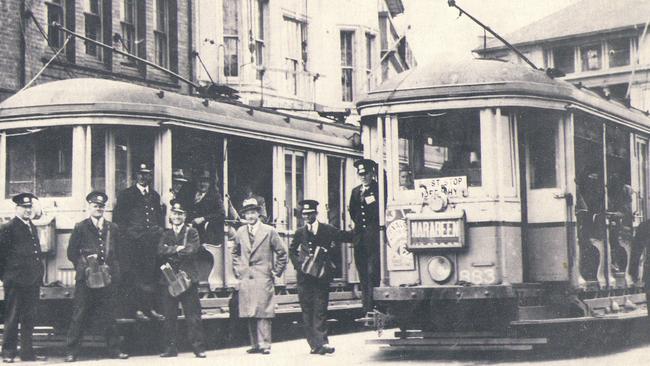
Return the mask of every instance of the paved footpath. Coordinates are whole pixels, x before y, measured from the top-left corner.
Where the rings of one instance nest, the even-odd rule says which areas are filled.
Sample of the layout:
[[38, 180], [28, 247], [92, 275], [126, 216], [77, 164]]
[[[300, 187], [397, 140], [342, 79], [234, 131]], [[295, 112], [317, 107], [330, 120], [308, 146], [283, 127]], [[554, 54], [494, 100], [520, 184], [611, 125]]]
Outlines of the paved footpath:
[[[650, 344], [615, 350], [605, 350], [599, 355], [586, 356], [567, 353], [546, 354], [522, 353], [439, 354], [389, 352], [380, 350], [378, 345], [366, 345], [364, 340], [376, 337], [376, 332], [361, 332], [332, 336], [330, 340], [331, 344], [336, 347], [336, 353], [325, 356], [309, 354], [309, 348], [303, 339], [274, 343], [271, 355], [248, 355], [244, 347], [207, 351], [207, 359], [196, 359], [192, 353], [183, 353], [175, 358], [163, 359], [157, 356], [139, 356], [124, 360], [81, 360], [71, 365], [114, 365], [118, 366], [141, 365], [169, 366], [174, 365], [190, 366], [194, 365], [227, 366], [231, 365], [270, 366], [319, 366], [323, 365], [342, 366], [365, 365], [425, 365], [429, 366], [442, 365], [502, 365], [568, 366], [583, 365], [593, 366], [634, 365], [650, 365]], [[17, 362], [18, 365], [63, 364], [62, 358], [54, 356], [45, 362]], [[384, 334], [393, 334], [390, 330]]]

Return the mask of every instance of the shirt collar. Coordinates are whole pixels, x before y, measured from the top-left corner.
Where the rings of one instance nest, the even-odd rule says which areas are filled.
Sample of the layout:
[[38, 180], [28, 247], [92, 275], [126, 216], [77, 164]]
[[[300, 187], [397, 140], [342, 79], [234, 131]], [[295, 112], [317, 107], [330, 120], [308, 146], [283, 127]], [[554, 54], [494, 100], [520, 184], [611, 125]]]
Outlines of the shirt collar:
[[138, 183], [136, 183], [136, 185], [139, 190], [143, 195], [146, 189], [148, 192], [148, 186], [143, 186]]
[[182, 225], [176, 226], [172, 225], [172, 228], [175, 234], [178, 235], [180, 233], [184, 226], [184, 224], [180, 224]]
[[256, 233], [260, 225], [260, 220], [259, 220], [253, 225], [248, 224], [248, 230], [254, 234]]
[[309, 224], [311, 225], [311, 232], [314, 234], [316, 234], [318, 230], [319, 225], [319, 221], [317, 219], [313, 224]]
[[90, 217], [91, 220], [94, 226], [101, 230], [103, 227], [104, 219], [105, 218], [101, 217], [98, 219], [94, 217]]
[[22, 217], [16, 216], [17, 218], [31, 229], [31, 224], [30, 226], [31, 220], [24, 220]]

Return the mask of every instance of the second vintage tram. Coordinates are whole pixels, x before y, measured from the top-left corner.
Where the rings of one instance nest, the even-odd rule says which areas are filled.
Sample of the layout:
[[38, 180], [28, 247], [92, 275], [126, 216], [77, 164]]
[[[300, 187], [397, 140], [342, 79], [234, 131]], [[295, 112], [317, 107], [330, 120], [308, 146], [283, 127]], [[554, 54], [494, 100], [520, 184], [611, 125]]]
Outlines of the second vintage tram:
[[[252, 193], [265, 199], [268, 223], [274, 225], [287, 245], [302, 219], [294, 210], [304, 197], [322, 201], [321, 220], [343, 228], [350, 222], [346, 212], [347, 193], [357, 184], [353, 161], [361, 156], [358, 129], [352, 126], [280, 113], [266, 109], [249, 107], [235, 102], [220, 102], [112, 80], [80, 78], [52, 82], [31, 87], [0, 103], [0, 218], [10, 219], [13, 214], [12, 196], [24, 190], [38, 195], [43, 216], [36, 221], [43, 251], [46, 255], [44, 286], [41, 290], [42, 325], [65, 325], [73, 295], [75, 270], [66, 257], [67, 242], [74, 224], [85, 217], [85, 195], [92, 190], [103, 190], [110, 196], [107, 212], [110, 217], [118, 192], [133, 184], [134, 168], [144, 161], [154, 167], [153, 188], [161, 194], [163, 205], [171, 200], [172, 172], [182, 169], [190, 181], [205, 171], [209, 171], [212, 187], [222, 194], [227, 212], [240, 208], [244, 198]], [[231, 266], [232, 230], [227, 220], [222, 240], [212, 243], [203, 243], [201, 266], [201, 289], [204, 318], [228, 318], [230, 297], [237, 284]], [[331, 308], [341, 310], [360, 308], [357, 276], [350, 244], [345, 244], [336, 255], [338, 272], [332, 284]], [[276, 286], [279, 313], [298, 312], [299, 308], [295, 287], [295, 270], [289, 268]]]
[[635, 320], [646, 318], [646, 305], [642, 287], [633, 281], [631, 274], [644, 272], [631, 267], [631, 245], [634, 228], [648, 217], [648, 139], [650, 135], [650, 118], [644, 113], [526, 66], [497, 60], [477, 59], [466, 62], [415, 68], [380, 86], [359, 103], [365, 157], [378, 161], [380, 185], [387, 187], [381, 285], [373, 292], [380, 311], [370, 315], [378, 324], [392, 319], [400, 328], [395, 337], [372, 341], [394, 347], [455, 350], [530, 349], [539, 345], [561, 344], [576, 332], [625, 337]]

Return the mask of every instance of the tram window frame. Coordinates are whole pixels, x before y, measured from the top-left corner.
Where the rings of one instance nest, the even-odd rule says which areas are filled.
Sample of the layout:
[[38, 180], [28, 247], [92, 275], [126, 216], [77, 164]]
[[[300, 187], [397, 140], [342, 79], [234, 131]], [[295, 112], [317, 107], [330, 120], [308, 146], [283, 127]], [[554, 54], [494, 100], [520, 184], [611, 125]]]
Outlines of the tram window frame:
[[108, 143], [108, 136], [109, 132], [108, 128], [97, 126], [91, 126], [91, 188], [94, 190], [105, 191], [107, 190], [106, 167], [106, 158]]
[[[398, 137], [400, 141], [400, 146], [398, 154], [398, 162], [404, 161], [413, 174], [413, 180], [460, 176], [467, 176], [468, 187], [482, 187], [483, 181], [482, 146], [484, 142], [482, 136], [481, 120], [479, 110], [472, 110], [468, 111], [449, 111], [435, 114], [423, 114], [401, 116], [398, 123]], [[433, 153], [437, 152], [446, 160], [436, 162], [441, 167], [435, 172], [426, 173], [425, 145], [422, 149], [422, 167], [417, 167], [413, 157], [416, 153], [414, 145], [412, 141], [417, 138], [421, 139], [420, 142], [435, 149]], [[427, 123], [431, 124], [434, 118], [438, 119], [442, 123], [448, 124], [440, 127], [437, 135], [431, 132], [432, 136], [426, 136], [423, 128], [413, 128], [408, 136], [406, 133], [408, 124], [420, 124]], [[463, 140], [459, 141], [452, 146], [439, 146], [433, 144], [452, 140], [440, 137], [447, 127], [456, 127], [453, 133], [457, 135], [462, 134]], [[451, 174], [441, 173], [444, 169], [456, 171]], [[452, 164], [461, 164], [466, 166], [456, 167]], [[428, 129], [432, 130], [433, 126], [429, 125]], [[452, 157], [449, 153], [453, 153], [456, 158]], [[454, 163], [446, 165], [456, 159]]]
[[[299, 206], [298, 202], [302, 201], [305, 197], [306, 178], [307, 168], [307, 154], [303, 151], [289, 149], [285, 149], [284, 154], [285, 196], [285, 206], [287, 210], [287, 228], [292, 231], [305, 224], [304, 223], [301, 215], [295, 215]], [[302, 184], [300, 190], [296, 189], [299, 187], [298, 172], [298, 160], [302, 160]], [[295, 192], [295, 201], [294, 199]]]
[[[559, 154], [559, 126], [557, 122], [552, 120], [545, 123], [530, 123], [525, 125], [526, 163], [527, 163], [528, 185], [531, 190], [536, 189], [541, 189], [558, 188], [559, 184], [558, 174], [559, 168], [558, 160]], [[552, 154], [552, 159], [548, 158], [549, 154]], [[548, 142], [553, 141], [552, 147]], [[538, 170], [542, 173], [537, 174]]]
[[[28, 191], [39, 197], [72, 197], [72, 183], [73, 127], [49, 127], [32, 131], [11, 131], [6, 135], [5, 188], [5, 198], [10, 198], [17, 193]], [[47, 188], [46, 180], [57, 181], [63, 181], [62, 190], [54, 191]], [[16, 168], [27, 172], [30, 176], [24, 176], [22, 180], [13, 179], [18, 172], [12, 172], [17, 161], [22, 164]], [[26, 169], [27, 165], [23, 164], [31, 157], [32, 171]], [[31, 187], [12, 189], [15, 184], [31, 185]], [[22, 151], [15, 154], [11, 151], [20, 147], [27, 148]], [[12, 161], [12, 156], [16, 157], [16, 161]], [[58, 149], [52, 148], [58, 144]]]

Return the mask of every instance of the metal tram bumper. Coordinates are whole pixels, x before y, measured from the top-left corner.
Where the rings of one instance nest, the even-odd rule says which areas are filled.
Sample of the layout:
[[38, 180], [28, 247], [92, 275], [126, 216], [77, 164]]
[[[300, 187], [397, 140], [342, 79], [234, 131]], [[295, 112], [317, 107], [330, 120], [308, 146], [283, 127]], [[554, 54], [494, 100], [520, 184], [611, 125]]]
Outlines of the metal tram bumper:
[[374, 298], [380, 311], [368, 313], [365, 320], [367, 324], [376, 327], [380, 335], [383, 328], [396, 325], [399, 329], [393, 337], [368, 340], [367, 343], [383, 345], [382, 349], [414, 351], [522, 351], [531, 350], [534, 346], [546, 344], [548, 340], [544, 337], [522, 337], [513, 333], [510, 327], [511, 322], [517, 320], [518, 298], [518, 290], [508, 285], [489, 285], [483, 286], [399, 287], [382, 287], [374, 289]]

